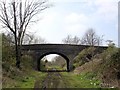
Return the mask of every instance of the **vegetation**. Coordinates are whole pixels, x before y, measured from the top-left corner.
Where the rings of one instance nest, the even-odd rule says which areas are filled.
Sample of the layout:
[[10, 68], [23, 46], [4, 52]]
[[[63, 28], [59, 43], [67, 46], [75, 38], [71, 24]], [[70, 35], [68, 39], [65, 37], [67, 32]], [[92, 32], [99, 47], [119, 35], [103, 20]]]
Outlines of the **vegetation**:
[[35, 64], [33, 58], [31, 56], [27, 55], [22, 56], [21, 63], [21, 69], [16, 68], [15, 62], [14, 45], [13, 46], [11, 42], [9, 42], [9, 39], [7, 35], [3, 34], [2, 33], [3, 38], [2, 36], [2, 51], [1, 49], [2, 53], [2, 75], [3, 73], [2, 78], [2, 84], [3, 88], [34, 88], [34, 85], [35, 81], [39, 79], [40, 80], [41, 78], [41, 81], [43, 77], [47, 75], [46, 74], [41, 72], [37, 72], [35, 69]]
[[80, 38], [76, 36], [72, 37], [73, 36], [69, 35], [61, 41], [65, 44], [77, 44], [75, 45], [80, 44]]
[[[119, 70], [120, 66], [120, 49], [116, 48], [114, 45], [110, 45], [107, 50], [104, 50], [101, 54], [97, 54], [93, 56], [95, 57], [90, 59], [92, 60], [89, 60], [89, 62], [83, 62], [85, 63], [81, 65], [74, 70], [74, 73], [78, 74], [78, 75], [82, 73], [91, 73], [96, 75], [94, 76], [98, 77], [96, 78], [100, 80], [101, 84], [100, 83], [101, 87], [120, 87], [120, 68]], [[85, 54], [87, 54], [87, 50], [88, 50], [90, 49], [87, 49], [83, 50], [77, 57], [77, 61], [76, 59], [75, 65], [81, 61], [86, 59], [87, 55]]]
[[101, 45], [103, 40], [103, 36], [98, 36], [93, 28], [89, 28], [91, 29], [88, 29], [85, 33], [82, 38], [80, 38], [76, 36], [72, 37], [73, 36], [69, 35], [61, 41], [65, 44], [70, 44], [81, 45], [79, 44], [84, 45], [96, 46], [94, 45], [98, 46]]
[[23, 42], [23, 44], [43, 44], [47, 42], [44, 38], [40, 37], [36, 37], [36, 35], [32, 33], [32, 34], [27, 32], [24, 37]]
[[58, 67], [62, 69], [65, 69], [66, 71], [67, 67], [66, 69], [67, 65], [67, 61], [61, 56], [57, 56], [54, 58], [54, 62], [53, 60], [52, 65], [56, 66], [57, 69]]
[[52, 69], [59, 70], [67, 70], [67, 63], [65, 59], [61, 56], [56, 56], [50, 61], [49, 61], [44, 57], [43, 59], [42, 57], [41, 64], [42, 62], [41, 66], [41, 70], [54, 70]]
[[101, 71], [102, 76], [101, 76], [103, 83], [108, 84], [106, 85], [111, 86], [120, 87], [120, 81], [119, 83], [120, 79], [120, 72], [119, 74], [120, 70], [120, 49], [119, 49], [114, 46], [109, 46], [109, 48], [105, 51], [102, 53], [100, 57], [102, 58], [100, 67], [101, 67], [99, 70], [100, 73]]
[[68, 88], [100, 88], [99, 83], [100, 85], [100, 81], [97, 79], [95, 74], [91, 73], [82, 73], [78, 75], [71, 73], [62, 73], [64, 79], [67, 83], [68, 84]]
[[95, 45], [100, 46], [98, 45], [102, 44], [102, 38], [95, 33], [97, 32], [93, 31], [95, 30], [91, 28], [87, 30], [83, 37], [81, 41], [81, 44], [95, 46]]
[[87, 48], [81, 51], [78, 55], [78, 57], [77, 55], [74, 61], [75, 65], [74, 63], [75, 67], [80, 66], [86, 63], [87, 62], [88, 62], [92, 59], [95, 54], [94, 50], [95, 52], [95, 48], [94, 47], [91, 47]]

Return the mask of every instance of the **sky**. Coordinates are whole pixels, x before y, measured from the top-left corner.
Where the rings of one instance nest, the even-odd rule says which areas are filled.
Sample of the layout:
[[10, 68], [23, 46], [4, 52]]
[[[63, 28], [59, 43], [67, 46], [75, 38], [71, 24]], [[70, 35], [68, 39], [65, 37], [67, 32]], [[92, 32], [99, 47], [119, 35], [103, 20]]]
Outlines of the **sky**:
[[[45, 39], [46, 39], [47, 43], [61, 43], [63, 38], [67, 37], [67, 35], [77, 36], [81, 38], [84, 34], [89, 28], [93, 28], [99, 36], [102, 36], [103, 34], [103, 38], [104, 40], [103, 45], [107, 45], [106, 40], [113, 40], [113, 41], [117, 46], [118, 44], [118, 1], [120, 0], [49, 0], [50, 4], [52, 4], [52, 6], [39, 14], [35, 18], [39, 19], [39, 21], [38, 22], [33, 24], [28, 30], [30, 32], [36, 33], [35, 34], [38, 38], [39, 36]], [[50, 58], [48, 55], [48, 59], [51, 59], [51, 55]], [[54, 54], [52, 57], [55, 56]]]
[[[117, 46], [118, 44], [118, 0], [55, 0], [57, 1], [51, 0], [53, 2], [51, 2], [53, 6], [44, 11], [38, 16], [36, 17], [40, 19], [40, 21], [33, 25], [30, 31], [35, 33], [38, 36], [40, 36], [46, 39], [48, 43], [61, 43], [62, 39], [66, 37], [67, 37], [67, 35], [77, 36], [81, 38], [84, 34], [89, 28], [93, 28], [99, 36], [103, 36], [104, 41], [109, 40], [113, 40], [113, 41]], [[103, 45], [106, 45], [106, 42], [104, 42]]]

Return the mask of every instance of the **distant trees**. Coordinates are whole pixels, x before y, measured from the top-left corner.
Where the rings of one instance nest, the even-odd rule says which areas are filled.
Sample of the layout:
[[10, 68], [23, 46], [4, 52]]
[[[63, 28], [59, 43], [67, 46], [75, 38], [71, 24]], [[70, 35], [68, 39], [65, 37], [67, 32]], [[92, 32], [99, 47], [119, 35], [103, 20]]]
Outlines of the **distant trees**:
[[66, 64], [67, 66], [66, 62], [67, 63], [65, 59], [61, 56], [57, 56], [53, 58], [55, 59], [54, 60], [53, 64], [60, 66], [62, 69]]
[[37, 15], [39, 13], [47, 8], [48, 8], [47, 1], [48, 0], [39, 0], [35, 1], [37, 0], [34, 1], [30, 0], [32, 1], [24, 0], [26, 1], [19, 0], [21, 1], [17, 0], [19, 1], [15, 0], [10, 0], [9, 3], [7, 3], [4, 1], [0, 3], [0, 12], [1, 10], [0, 16], [0, 20], [4, 28], [5, 28], [12, 32], [12, 33], [14, 37], [15, 44], [16, 54], [16, 65], [19, 69], [20, 65], [20, 60], [21, 54], [20, 47], [23, 41], [24, 36], [27, 29], [27, 28], [31, 22], [35, 22], [33, 21], [33, 17]]
[[69, 35], [61, 41], [65, 44], [80, 44], [80, 40], [79, 37], [75, 36], [73, 37], [70, 35]]
[[45, 39], [39, 36], [40, 37], [35, 36], [35, 34], [25, 34], [23, 41], [23, 44], [43, 44], [47, 42]]
[[103, 35], [102, 37], [98, 36], [94, 30], [95, 29], [90, 28], [92, 29], [88, 29], [83, 36], [81, 40], [80, 38], [76, 36], [72, 37], [73, 36], [69, 35], [61, 41], [65, 44], [74, 44], [79, 45], [77, 44], [85, 45], [96, 46], [94, 45], [99, 46], [101, 43], [102, 45], [102, 42], [103, 38], [102, 40]]
[[95, 46], [95, 45], [100, 46], [98, 45], [102, 44], [102, 37], [98, 36], [94, 30], [95, 29], [90, 28], [92, 29], [88, 29], [81, 40], [81, 44]]

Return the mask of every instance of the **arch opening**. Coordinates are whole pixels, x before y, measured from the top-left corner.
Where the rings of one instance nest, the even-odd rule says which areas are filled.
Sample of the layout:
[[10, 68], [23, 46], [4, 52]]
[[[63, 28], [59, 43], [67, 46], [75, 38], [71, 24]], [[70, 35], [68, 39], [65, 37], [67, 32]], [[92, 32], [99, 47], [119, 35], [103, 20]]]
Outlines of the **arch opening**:
[[[53, 72], [51, 71], [55, 72], [53, 71], [60, 71], [58, 72], [62, 71], [60, 72], [65, 71], [69, 71], [69, 61], [68, 57], [63, 54], [55, 52], [49, 52], [47, 53], [46, 53], [42, 55], [38, 58], [37, 67], [39, 71], [45, 71], [45, 72], [49, 71]], [[52, 55], [56, 56], [54, 57], [50, 56]], [[50, 58], [52, 59], [54, 60], [50, 60]]]

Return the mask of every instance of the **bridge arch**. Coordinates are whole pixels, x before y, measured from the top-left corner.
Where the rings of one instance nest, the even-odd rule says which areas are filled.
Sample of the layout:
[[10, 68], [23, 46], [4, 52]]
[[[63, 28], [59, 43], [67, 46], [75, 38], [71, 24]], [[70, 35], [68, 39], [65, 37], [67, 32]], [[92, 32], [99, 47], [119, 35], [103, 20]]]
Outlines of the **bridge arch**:
[[67, 71], [69, 71], [69, 61], [70, 61], [68, 57], [65, 55], [61, 53], [57, 52], [47, 52], [39, 56], [39, 57], [37, 61], [37, 67], [39, 71], [41, 71], [40, 66], [40, 62], [43, 57], [50, 54], [56, 54], [61, 56], [66, 60], [67, 66]]
[[[41, 58], [42, 58], [47, 55], [50, 54], [57, 54], [63, 57], [67, 62], [67, 70], [70, 71], [73, 69], [73, 63], [74, 59], [79, 53], [81, 51], [86, 48], [91, 47], [92, 46], [86, 45], [81, 45], [65, 44], [31, 44], [29, 45], [22, 45], [21, 48], [22, 51], [33, 51], [34, 53], [32, 54], [34, 58], [36, 63], [37, 63], [37, 69], [40, 70], [40, 62]], [[109, 47], [101, 46], [93, 46], [96, 48], [95, 53], [101, 53], [102, 51], [107, 49]]]

